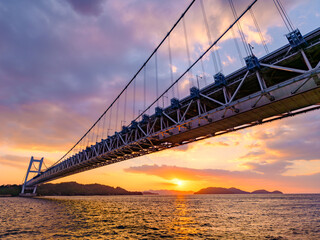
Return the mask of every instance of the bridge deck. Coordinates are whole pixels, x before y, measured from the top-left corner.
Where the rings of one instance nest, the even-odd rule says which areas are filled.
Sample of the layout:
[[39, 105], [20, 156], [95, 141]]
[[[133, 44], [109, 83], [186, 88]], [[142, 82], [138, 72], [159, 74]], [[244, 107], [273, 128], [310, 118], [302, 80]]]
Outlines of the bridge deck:
[[198, 97], [188, 96], [180, 101], [181, 107], [177, 109], [165, 108], [160, 115], [151, 115], [148, 121], [141, 121], [135, 126], [129, 127], [127, 132], [118, 133], [55, 165], [28, 181], [27, 186], [31, 186], [65, 176], [140, 156], [191, 142], [262, 123], [268, 121], [272, 118], [281, 118], [304, 111], [300, 109], [320, 103], [320, 68], [319, 64], [320, 56], [320, 28], [304, 36], [309, 46], [301, 50], [294, 50], [287, 45], [258, 60], [263, 67], [257, 72], [249, 72], [245, 67], [226, 77], [228, 83], [227, 86], [217, 86], [212, 84], [201, 90]]

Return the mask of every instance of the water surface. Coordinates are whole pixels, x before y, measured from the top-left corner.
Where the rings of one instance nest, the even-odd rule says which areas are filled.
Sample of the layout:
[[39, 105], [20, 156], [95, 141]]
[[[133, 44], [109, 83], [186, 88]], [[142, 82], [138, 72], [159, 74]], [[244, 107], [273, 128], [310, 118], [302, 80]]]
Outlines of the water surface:
[[187, 195], [185, 196], [96, 196], [50, 197], [29, 199], [25, 198], [0, 198], [0, 239], [135, 239], [158, 239], [162, 238], [183, 239], [320, 239], [320, 195]]

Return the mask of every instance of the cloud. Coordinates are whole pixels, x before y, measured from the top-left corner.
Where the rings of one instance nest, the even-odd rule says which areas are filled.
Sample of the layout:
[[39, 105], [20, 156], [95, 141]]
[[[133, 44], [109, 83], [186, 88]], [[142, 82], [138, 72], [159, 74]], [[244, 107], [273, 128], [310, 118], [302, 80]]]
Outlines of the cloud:
[[[105, 109], [125, 85], [168, 31], [189, 3], [184, 0], [153, 0], [111, 1], [91, 0], [45, 1], [13, 1], [0, 2], [0, 118], [0, 142], [2, 146], [33, 151], [63, 151], [71, 147]], [[265, 148], [265, 154], [247, 156], [246, 161], [255, 163], [260, 156], [262, 161], [277, 160], [316, 159], [319, 155], [318, 146], [319, 128], [311, 125], [319, 126], [316, 121], [305, 120], [310, 130], [303, 132], [303, 124], [296, 123], [297, 129], [280, 128], [267, 132], [263, 131], [250, 135], [251, 139], [256, 139], [258, 145], [256, 150]], [[188, 63], [185, 45], [183, 27], [181, 23], [170, 38], [173, 60], [171, 67], [168, 60], [168, 46], [166, 42], [158, 52], [160, 92], [171, 83], [170, 66], [174, 72], [175, 80]], [[196, 58], [208, 45], [207, 34], [198, 0], [185, 20], [192, 59]], [[207, 0], [204, 3], [213, 40], [232, 22], [233, 18], [226, 1], [218, 0], [214, 2]], [[260, 26], [264, 26], [263, 35], [267, 40], [270, 32], [265, 30], [279, 25], [278, 19], [269, 17], [275, 15], [275, 9], [270, 2], [258, 1], [255, 11]], [[153, 58], [147, 66], [147, 104], [155, 99], [155, 66]], [[136, 112], [143, 109], [143, 73], [137, 77]], [[124, 97], [119, 100], [120, 109], [118, 125], [123, 119], [128, 123], [132, 120], [132, 105], [124, 111]], [[247, 18], [242, 21], [244, 29], [254, 36], [247, 35], [250, 41], [259, 41], [251, 20]], [[234, 142], [231, 138], [226, 141], [211, 142], [208, 146], [214, 145], [224, 147], [236, 146], [242, 141], [239, 137]], [[249, 0], [236, 1], [238, 14], [249, 4]], [[181, 84], [189, 95], [189, 80], [194, 76], [190, 76]], [[287, 1], [289, 8], [297, 7], [302, 1]], [[228, 47], [233, 36], [229, 35], [221, 42]], [[115, 131], [115, 110], [111, 122], [111, 132]], [[184, 151], [197, 150], [187, 145], [177, 149]], [[130, 105], [132, 98], [132, 86], [127, 95]], [[209, 55], [204, 65], [212, 69]], [[226, 54], [228, 60], [233, 61], [234, 55]], [[206, 72], [204, 74], [212, 77], [212, 73]], [[284, 134], [286, 141], [280, 142]], [[225, 49], [219, 45], [219, 50]], [[180, 91], [180, 98], [184, 97]], [[123, 112], [127, 114], [125, 120]]]
[[222, 61], [222, 63], [225, 67], [226, 66], [233, 64], [236, 60], [235, 58], [228, 55], [226, 56], [227, 60], [226, 61]]
[[0, 156], [0, 164], [3, 165], [20, 169], [27, 169], [26, 162], [27, 157], [23, 157], [14, 155], [2, 155], [4, 156]]
[[244, 155], [239, 158], [245, 159], [252, 158], [257, 158], [261, 156], [264, 156], [266, 152], [263, 150], [259, 150], [255, 151], [250, 151]]
[[[320, 179], [320, 172], [308, 175], [290, 176], [285, 176], [281, 175], [285, 167], [290, 166], [290, 163], [254, 164], [255, 163], [247, 164], [255, 170], [234, 171], [217, 169], [198, 169], [174, 166], [160, 165], [146, 165], [131, 167], [125, 169], [126, 172], [156, 176], [160, 177], [167, 180], [177, 179], [193, 181], [199, 181], [206, 182], [206, 186], [235, 187], [243, 187], [249, 190], [254, 190], [258, 188], [265, 188], [271, 190], [277, 189], [289, 192], [319, 192], [320, 188], [318, 183]], [[263, 171], [263, 174], [256, 172], [258, 171]]]
[[204, 145], [213, 146], [223, 146], [227, 147], [231, 145], [226, 141], [208, 141], [204, 143]]
[[248, 168], [259, 173], [270, 175], [280, 175], [290, 169], [289, 167], [294, 164], [292, 162], [284, 161], [277, 161], [273, 162], [249, 162], [242, 164], [245, 166], [250, 167]]
[[245, 178], [260, 178], [262, 175], [251, 171], [232, 171], [217, 169], [196, 169], [173, 166], [161, 165], [163, 166], [153, 165], [143, 165], [136, 167], [132, 167], [125, 169], [126, 172], [135, 173], [140, 173], [157, 176], [161, 177], [167, 180], [171, 180], [175, 178], [185, 180], [191, 180], [195, 181], [200, 180], [207, 180], [211, 178], [223, 178], [230, 179], [230, 177]]
[[89, 0], [91, 1], [85, 0], [67, 0], [67, 1], [72, 7], [75, 11], [81, 14], [89, 16], [96, 16], [101, 14], [103, 10], [103, 6], [101, 5], [105, 2], [102, 0]]
[[65, 150], [71, 143], [75, 141], [76, 137], [81, 135], [84, 131], [83, 129], [89, 126], [89, 120], [85, 118], [73, 111], [66, 108], [65, 107], [50, 103], [42, 102], [43, 103], [31, 104], [27, 104], [20, 106], [19, 110], [2, 107], [0, 105], [0, 110], [3, 114], [0, 115], [0, 120], [2, 124], [0, 126], [0, 143], [3, 145], [7, 145], [19, 149], [27, 149], [47, 151], [57, 151]]
[[[317, 140], [320, 139], [320, 126], [319, 122], [320, 118], [316, 111], [302, 115], [297, 116], [294, 118], [286, 119], [278, 121], [272, 127], [264, 128], [255, 128], [249, 135], [255, 147], [255, 150], [251, 150], [246, 154], [240, 157], [241, 159], [258, 160], [262, 161], [266, 160], [281, 161], [315, 160], [320, 160], [320, 142]], [[249, 146], [250, 149], [253, 146]]]

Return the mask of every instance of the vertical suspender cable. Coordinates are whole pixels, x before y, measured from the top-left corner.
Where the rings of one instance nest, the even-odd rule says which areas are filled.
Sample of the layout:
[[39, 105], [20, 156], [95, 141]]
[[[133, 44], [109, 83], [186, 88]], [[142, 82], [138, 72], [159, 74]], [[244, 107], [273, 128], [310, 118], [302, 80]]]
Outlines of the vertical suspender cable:
[[89, 145], [89, 138], [90, 132], [89, 132], [86, 138], [87, 138], [87, 142], [86, 147], [90, 146]]
[[262, 44], [267, 54], [269, 54], [269, 51], [264, 38], [261, 31], [256, 19], [252, 10], [251, 8], [249, 12], [250, 12], [250, 13], [256, 28], [259, 34], [261, 41]]
[[99, 136], [100, 132], [101, 119], [98, 123], [97, 127], [96, 140], [96, 144], [98, 141]]
[[94, 144], [95, 136], [96, 136], [95, 132], [95, 128], [93, 128], [92, 131], [91, 146], [92, 145]]
[[215, 47], [217, 46], [214, 46], [216, 54], [217, 54], [217, 58], [218, 62], [217, 60], [219, 67], [219, 72], [223, 72], [223, 68], [221, 62], [220, 54], [218, 48]]
[[50, 167], [54, 166], [68, 155], [68, 153], [72, 151], [79, 143], [82, 139], [86, 138], [87, 134], [88, 135], [92, 128], [96, 127], [95, 126], [98, 122], [109, 110], [117, 101], [132, 82], [142, 70], [150, 60], [158, 49], [159, 49], [164, 42], [171, 33], [189, 10], [195, 2], [197, 0], [192, 0], [191, 2], [173, 26], [166, 35], [161, 41], [151, 54], [138, 70], [123, 89], [121, 91], [118, 95], [109, 106], [102, 114], [98, 119], [80, 139], [76, 142], [70, 150], [66, 153], [57, 161]]
[[243, 16], [247, 13], [258, 0], [253, 0], [253, 1], [240, 15], [218, 38], [214, 41], [212, 45], [208, 47], [206, 51], [205, 51], [193, 62], [191, 66], [182, 73], [175, 81], [172, 85], [171, 85], [153, 102], [135, 119], [137, 119], [143, 114], [151, 108], [161, 97], [169, 91], [171, 87], [179, 82], [190, 70], [192, 68], [214, 47], [228, 32]]
[[285, 9], [282, 4], [281, 0], [277, 0], [277, 1], [282, 12], [287, 21], [288, 24], [291, 29], [292, 32], [294, 29], [294, 27]]
[[201, 65], [203, 78], [205, 82], [205, 87], [207, 85], [207, 81], [204, 67], [203, 60], [202, 58], [201, 60]]
[[87, 136], [87, 140], [86, 143], [87, 141], [86, 147], [90, 146], [89, 145], [89, 139], [90, 131]]
[[284, 17], [282, 12], [280, 8], [277, 4], [278, 3], [280, 3], [276, 0], [273, 0], [274, 4], [276, 7], [285, 25], [289, 33], [290, 31], [290, 26], [289, 28], [287, 21], [286, 23], [285, 17]]
[[[245, 50], [248, 57], [250, 54], [250, 50], [249, 48], [244, 34], [240, 23], [240, 19], [238, 22], [237, 20], [237, 24], [236, 22], [239, 32], [239, 33], [241, 37], [244, 47]], [[233, 0], [229, 0], [229, 3], [233, 14], [235, 19], [239, 18], [238, 17], [233, 3]]]
[[118, 131], [118, 121], [119, 107], [119, 101], [118, 99], [116, 106], [117, 104], [116, 109], [116, 115], [115, 128], [115, 132]]
[[[126, 110], [127, 106], [127, 91], [125, 91], [125, 95], [124, 106], [124, 111], [123, 120], [123, 124], [124, 126], [126, 122], [126, 118], [127, 108]], [[122, 127], [121, 125], [120, 127]]]
[[[172, 84], [174, 82], [173, 69], [172, 53], [170, 40], [170, 36], [168, 36], [168, 42], [169, 56], [170, 68], [171, 80]], [[178, 99], [180, 99], [179, 89], [178, 84], [177, 86], [176, 84], [177, 94]], [[172, 91], [173, 97], [175, 97], [175, 93], [174, 88], [173, 86]]]
[[[156, 51], [155, 56], [155, 72], [156, 88], [156, 96], [158, 99], [159, 95], [159, 91], [158, 80], [158, 64], [157, 55], [158, 55]], [[157, 102], [157, 106], [159, 107], [159, 102]]]
[[136, 81], [134, 81], [133, 84], [133, 106], [132, 115], [132, 119], [134, 119], [135, 114], [135, 110], [136, 96]]
[[144, 94], [144, 108], [143, 108], [145, 111], [146, 107], [146, 69], [147, 65], [145, 65], [144, 70], [144, 80], [143, 78], [144, 86], [143, 90]]
[[91, 131], [90, 144], [88, 145], [92, 145], [93, 144], [94, 134], [94, 127]]
[[[168, 48], [169, 64], [170, 73], [171, 81], [171, 85], [174, 81], [173, 72], [172, 56], [171, 49], [170, 39], [170, 35], [168, 38]], [[172, 89], [172, 97], [176, 97], [175, 96], [174, 86]]]
[[[206, 29], [208, 41], [209, 47], [212, 43], [212, 40], [210, 31], [207, 19], [205, 10], [203, 2], [203, 0], [200, 0], [200, 2], [202, 13], [203, 16]], [[214, 66], [215, 71], [217, 74], [218, 70], [219, 72], [217, 62], [214, 51], [210, 51], [212, 52], [210, 53]]]
[[102, 134], [101, 138], [103, 139], [104, 137], [105, 129], [105, 125], [106, 117], [108, 116], [105, 115], [103, 119], [102, 130]]
[[[182, 20], [184, 32], [185, 42], [187, 54], [188, 59], [188, 63], [189, 65], [187, 66], [191, 66], [191, 59], [189, 50], [189, 46], [187, 34], [185, 23], [185, 19], [183, 18]], [[189, 84], [190, 88], [192, 87], [193, 83], [194, 82], [189, 81]], [[192, 77], [192, 72], [191, 68], [189, 72], [190, 74]]]
[[112, 115], [112, 112], [113, 108], [111, 108], [109, 114], [109, 120], [107, 134], [107, 138], [109, 135], [109, 130], [111, 130]]
[[83, 149], [83, 140], [81, 140], [78, 145], [79, 145], [80, 149], [81, 152]]
[[240, 62], [244, 65], [245, 65], [245, 62], [240, 50], [239, 44], [238, 43], [237, 38], [235, 34], [233, 27], [231, 30], [233, 37], [234, 41], [239, 57]]

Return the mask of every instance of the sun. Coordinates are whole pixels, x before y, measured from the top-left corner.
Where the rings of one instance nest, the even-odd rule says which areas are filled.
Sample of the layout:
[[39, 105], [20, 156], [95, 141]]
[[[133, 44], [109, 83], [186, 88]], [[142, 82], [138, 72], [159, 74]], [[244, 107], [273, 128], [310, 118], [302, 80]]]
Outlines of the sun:
[[179, 179], [173, 179], [173, 181], [172, 179], [173, 183], [180, 187], [184, 185], [184, 181], [183, 181]]

